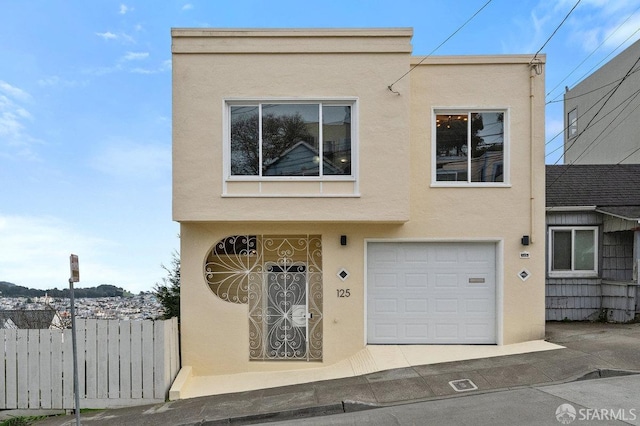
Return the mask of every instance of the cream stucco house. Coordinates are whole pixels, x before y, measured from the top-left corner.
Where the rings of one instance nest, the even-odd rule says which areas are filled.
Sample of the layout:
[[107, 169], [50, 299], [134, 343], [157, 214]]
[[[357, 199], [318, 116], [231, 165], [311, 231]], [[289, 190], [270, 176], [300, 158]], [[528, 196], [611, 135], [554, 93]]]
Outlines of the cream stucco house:
[[173, 218], [181, 224], [181, 329], [183, 370], [176, 383], [174, 397], [196, 395], [183, 390], [203, 377], [237, 377], [268, 372], [316, 371], [346, 362], [371, 347], [383, 345], [417, 345], [424, 348], [466, 345], [470, 348], [499, 347], [543, 338], [545, 317], [544, 58], [525, 55], [430, 57], [411, 56], [412, 29], [173, 29]]

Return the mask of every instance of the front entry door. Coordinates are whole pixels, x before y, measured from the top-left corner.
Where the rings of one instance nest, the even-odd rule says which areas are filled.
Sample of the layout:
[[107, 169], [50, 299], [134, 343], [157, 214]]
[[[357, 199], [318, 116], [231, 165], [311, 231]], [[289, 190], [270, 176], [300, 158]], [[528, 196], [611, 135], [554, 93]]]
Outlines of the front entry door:
[[273, 359], [305, 359], [308, 351], [308, 303], [307, 299], [308, 285], [306, 264], [299, 262], [280, 264], [269, 262], [265, 264], [265, 281], [263, 291], [264, 311], [266, 315], [265, 327], [268, 358]]

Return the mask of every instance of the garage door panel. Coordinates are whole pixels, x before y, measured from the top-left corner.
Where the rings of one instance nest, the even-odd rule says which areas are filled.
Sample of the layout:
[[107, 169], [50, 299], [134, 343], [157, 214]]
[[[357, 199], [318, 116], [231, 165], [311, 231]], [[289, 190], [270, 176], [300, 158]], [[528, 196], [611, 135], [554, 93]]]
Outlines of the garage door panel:
[[417, 273], [413, 272], [404, 274], [404, 278], [403, 282], [405, 283], [405, 288], [427, 288], [429, 280], [427, 273]]
[[370, 243], [368, 247], [367, 268], [367, 289], [368, 311], [367, 316], [368, 342], [385, 344], [447, 344], [496, 343], [495, 294], [495, 245], [490, 243]]

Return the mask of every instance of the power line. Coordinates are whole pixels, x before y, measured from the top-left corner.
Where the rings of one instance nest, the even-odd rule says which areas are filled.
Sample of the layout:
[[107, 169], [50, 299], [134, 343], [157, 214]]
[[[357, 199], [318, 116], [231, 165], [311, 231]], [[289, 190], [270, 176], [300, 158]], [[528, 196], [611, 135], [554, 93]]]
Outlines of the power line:
[[[612, 131], [620, 125], [622, 122], [621, 120], [617, 125], [611, 128], [612, 123], [620, 116], [616, 116], [611, 121], [591, 142], [587, 147], [586, 146], [580, 155], [576, 159], [576, 161], [586, 154], [591, 148], [599, 144], [605, 138], [601, 139], [599, 138], [608, 130]], [[633, 99], [623, 107], [623, 111], [633, 100]], [[637, 91], [633, 97], [635, 99], [638, 95], [640, 91]]]
[[[640, 89], [638, 89], [625, 99], [617, 105], [610, 111], [602, 117], [592, 123], [592, 126], [598, 123], [603, 120], [608, 116], [616, 111], [616, 109], [626, 103], [631, 103], [630, 99], [637, 97], [640, 93]], [[591, 107], [579, 116], [577, 117], [578, 119], [582, 118], [601, 101], [602, 101], [609, 92], [608, 92], [591, 106]], [[566, 126], [551, 139], [545, 143], [545, 146], [549, 144], [559, 136], [563, 134], [568, 128], [568, 126]], [[545, 155], [546, 158], [560, 149], [564, 147], [562, 145], [546, 154]], [[558, 160], [553, 164], [557, 164]], [[585, 129], [585, 131], [589, 129]]]
[[[548, 96], [552, 93], [568, 78], [581, 66], [599, 49], [603, 46], [605, 42], [615, 34], [640, 8], [640, 6], [630, 13], [625, 20], [620, 23], [620, 25], [605, 38], [603, 40], [590, 54], [585, 57], [583, 61], [579, 64], [565, 77], [552, 89], [548, 92], [546, 96]], [[613, 52], [619, 48], [619, 46], [612, 51]]]
[[[579, 98], [595, 92], [602, 89], [615, 84], [621, 80], [623, 78], [618, 78], [618, 79], [591, 90], [578, 95], [567, 97], [566, 96], [561, 100], [557, 100], [549, 101], [544, 105], [548, 105], [552, 103], [563, 102], [567, 100], [571, 100]], [[640, 68], [635, 70], [631, 73], [631, 75], [636, 73], [640, 71]]]
[[[635, 67], [640, 61], [640, 56], [638, 58], [627, 72], [623, 78], [611, 92], [607, 98], [595, 114], [591, 119], [583, 131], [579, 133], [571, 144], [565, 152], [567, 152], [578, 140], [591, 125], [596, 118], [600, 113], [622, 84], [631, 73]], [[561, 178], [569, 167], [568, 167], [548, 186], [551, 186]], [[588, 149], [594, 142], [593, 142], [586, 148]]]
[[536, 53], [533, 58], [531, 62], [535, 61], [538, 55], [546, 45], [554, 36], [571, 14], [574, 11], [581, 1], [582, 0], [578, 0], [576, 3], [565, 17], [549, 37], [541, 47]]
[[[630, 35], [614, 49], [607, 55], [603, 58], [596, 64], [590, 69], [586, 72], [573, 83], [572, 86], [574, 86], [580, 82], [584, 77], [588, 75], [608, 58], [622, 46], [630, 39], [639, 31], [640, 31], [640, 27]], [[558, 95], [554, 100], [558, 97], [561, 95]]]
[[623, 83], [635, 67], [640, 61], [640, 57], [634, 62], [634, 63], [629, 70], [616, 86], [610, 93], [607, 98], [587, 124], [587, 125], [583, 131], [579, 133], [570, 145], [565, 152], [569, 150], [576, 143], [580, 137], [591, 125], [591, 124], [596, 118]]
[[416, 64], [413, 66], [399, 78], [388, 86], [388, 88], [391, 92], [399, 94], [399, 92], [393, 90], [394, 85], [401, 80], [421, 64], [429, 57], [434, 53], [448, 41], [481, 12], [484, 8], [490, 4], [492, 0], [489, 0], [479, 9], [466, 21], [442, 42], [428, 54]]

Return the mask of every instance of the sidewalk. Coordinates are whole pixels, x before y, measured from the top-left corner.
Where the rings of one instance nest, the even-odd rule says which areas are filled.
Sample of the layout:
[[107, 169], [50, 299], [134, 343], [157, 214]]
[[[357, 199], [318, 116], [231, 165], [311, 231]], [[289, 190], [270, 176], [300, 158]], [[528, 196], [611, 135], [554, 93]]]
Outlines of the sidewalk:
[[[446, 398], [542, 384], [567, 382], [583, 378], [609, 377], [630, 372], [640, 372], [640, 324], [562, 323], [547, 323], [547, 341], [566, 347], [555, 350], [461, 361], [422, 365], [367, 374], [361, 376], [229, 394], [186, 399], [154, 405], [97, 411], [82, 415], [82, 423], [88, 425], [183, 425], [244, 424], [339, 413], [425, 400]], [[51, 417], [36, 424], [44, 426], [74, 425], [74, 416]], [[457, 392], [450, 382], [459, 387]]]

